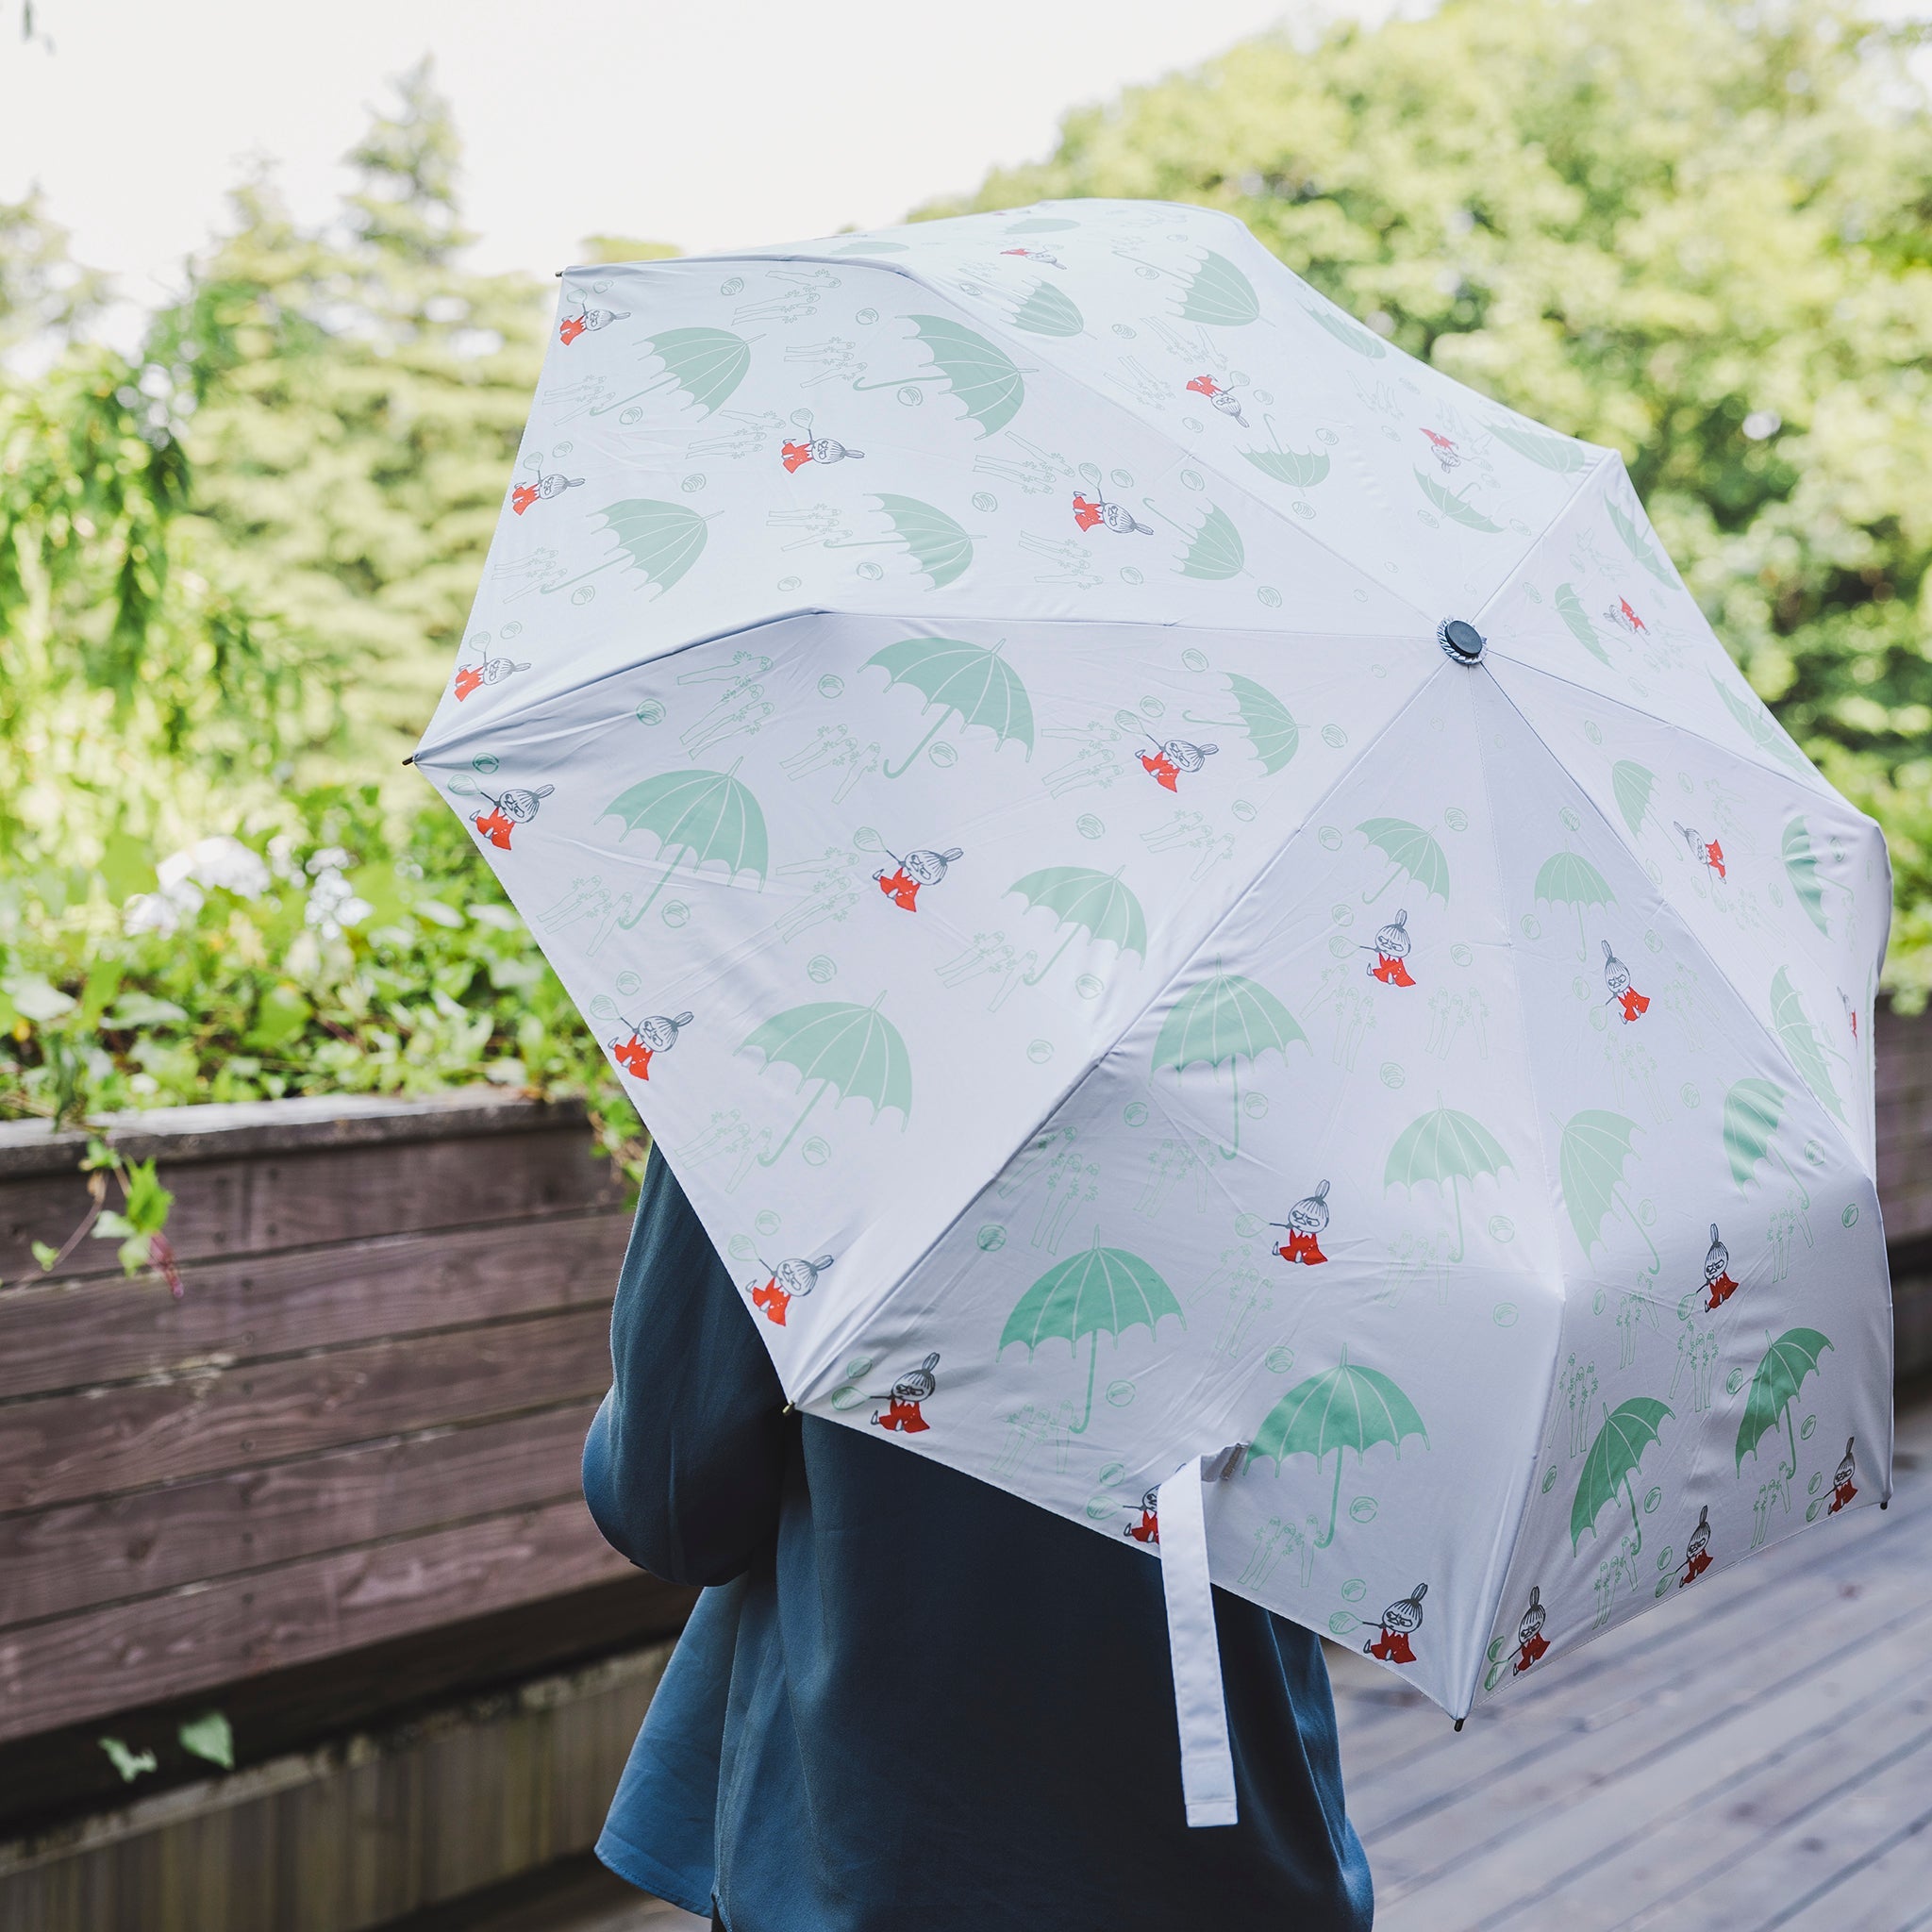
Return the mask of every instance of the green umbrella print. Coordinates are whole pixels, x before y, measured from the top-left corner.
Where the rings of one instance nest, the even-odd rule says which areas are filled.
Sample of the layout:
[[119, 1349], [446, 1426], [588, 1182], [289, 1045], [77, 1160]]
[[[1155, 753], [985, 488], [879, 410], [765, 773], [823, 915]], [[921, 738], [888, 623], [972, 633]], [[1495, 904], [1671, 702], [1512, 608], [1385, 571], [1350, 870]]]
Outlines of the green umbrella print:
[[1391, 873], [1374, 892], [1362, 894], [1363, 904], [1374, 904], [1398, 877], [1407, 876], [1448, 904], [1449, 898], [1449, 872], [1442, 847], [1429, 833], [1407, 821], [1380, 816], [1362, 823], [1356, 828], [1391, 862]]
[[1633, 838], [1641, 836], [1643, 822], [1649, 808], [1657, 781], [1654, 773], [1637, 761], [1625, 759], [1617, 761], [1612, 767], [1611, 777], [1612, 789], [1619, 809]]
[[1239, 1154], [1240, 1116], [1239, 1064], [1244, 1059], [1252, 1063], [1268, 1051], [1279, 1052], [1285, 1064], [1287, 1048], [1293, 1042], [1307, 1044], [1307, 1036], [1280, 1001], [1252, 979], [1218, 971], [1182, 995], [1164, 1020], [1154, 1048], [1153, 1065], [1183, 1074], [1188, 1067], [1202, 1062], [1216, 1070], [1224, 1065], [1230, 1068], [1233, 1086], [1234, 1145], [1218, 1148], [1222, 1158], [1231, 1159]]
[[1651, 1254], [1650, 1275], [1660, 1274], [1660, 1258], [1646, 1230], [1619, 1191], [1625, 1183], [1624, 1164], [1633, 1158], [1631, 1136], [1640, 1129], [1636, 1123], [1615, 1112], [1588, 1108], [1575, 1115], [1562, 1127], [1559, 1143], [1559, 1183], [1563, 1199], [1586, 1258], [1603, 1237], [1603, 1225], [1611, 1213], [1620, 1210], [1643, 1240]]
[[642, 906], [618, 922], [626, 930], [636, 925], [681, 862], [689, 861], [694, 872], [708, 863], [724, 864], [728, 883], [741, 871], [755, 871], [762, 888], [769, 864], [767, 830], [762, 811], [749, 789], [735, 776], [741, 759], [725, 772], [693, 769], [659, 774], [627, 789], [608, 805], [598, 818], [616, 816], [624, 821], [623, 837], [640, 829], [655, 835], [665, 872]]
[[888, 672], [888, 689], [904, 682], [927, 700], [921, 711], [941, 706], [941, 717], [904, 761], [883, 769], [886, 778], [901, 777], [953, 715], [960, 718], [962, 729], [988, 728], [1001, 746], [1009, 740], [1023, 743], [1029, 758], [1034, 744], [1034, 720], [1028, 692], [1015, 669], [1000, 655], [1003, 641], [989, 648], [954, 638], [912, 638], [886, 647], [868, 659], [865, 668], [878, 667]]
[[1455, 1252], [1447, 1257], [1452, 1263], [1463, 1260], [1465, 1248], [1458, 1183], [1484, 1177], [1498, 1178], [1503, 1168], [1513, 1172], [1513, 1164], [1491, 1134], [1469, 1114], [1438, 1104], [1438, 1108], [1415, 1120], [1395, 1141], [1385, 1166], [1385, 1191], [1398, 1184], [1409, 1189], [1424, 1181], [1450, 1190], [1456, 1209], [1457, 1236]]
[[1829, 937], [1829, 928], [1824, 904], [1824, 885], [1819, 876], [1819, 862], [1805, 818], [1797, 816], [1785, 826], [1781, 841], [1781, 857], [1793, 891], [1811, 922], [1822, 934]]
[[565, 590], [605, 570], [626, 563], [641, 573], [660, 595], [675, 586], [700, 558], [708, 539], [708, 519], [683, 506], [645, 498], [615, 502], [599, 512], [618, 549], [602, 562], [559, 583], [543, 585], [544, 595]]
[[1485, 425], [1495, 438], [1519, 454], [1557, 474], [1573, 474], [1583, 468], [1591, 458], [1586, 446], [1570, 439], [1552, 435], [1526, 423], [1507, 424], [1492, 421]]
[[1668, 589], [1675, 586], [1674, 575], [1652, 542], [1632, 518], [1612, 500], [1606, 505], [1612, 525], [1631, 556], [1652, 575]]
[[874, 1121], [888, 1107], [908, 1118], [911, 1099], [910, 1061], [906, 1043], [896, 1027], [878, 1011], [883, 992], [868, 1006], [840, 1002], [815, 1003], [786, 1010], [757, 1027], [740, 1049], [762, 1054], [766, 1070], [778, 1063], [797, 1070], [801, 1093], [808, 1084], [817, 1083], [812, 1095], [775, 1151], [758, 1156], [760, 1165], [774, 1166], [827, 1090], [837, 1089], [840, 1104], [854, 1097], [871, 1103]]
[[1790, 1468], [1780, 1467], [1780, 1473], [1789, 1478], [1797, 1471], [1796, 1440], [1790, 1424], [1790, 1406], [1797, 1400], [1806, 1375], [1819, 1369], [1822, 1352], [1834, 1346], [1824, 1335], [1812, 1328], [1797, 1327], [1787, 1331], [1771, 1343], [1754, 1374], [1736, 1443], [1735, 1465], [1740, 1473], [1744, 1453], [1757, 1454], [1763, 1435], [1774, 1430], [1780, 1419], [1786, 1423], [1790, 1455]]
[[1641, 1531], [1633, 1481], [1645, 1449], [1659, 1440], [1661, 1422], [1674, 1419], [1674, 1411], [1659, 1399], [1638, 1396], [1621, 1403], [1613, 1412], [1609, 1410], [1586, 1457], [1573, 1503], [1571, 1521], [1573, 1554], [1586, 1531], [1597, 1535], [1597, 1521], [1605, 1507], [1614, 1506], [1621, 1486], [1629, 1497], [1638, 1550], [1641, 1549]]
[[1311, 488], [1325, 478], [1330, 469], [1330, 458], [1323, 452], [1300, 453], [1281, 446], [1272, 417], [1264, 418], [1273, 447], [1267, 450], [1244, 450], [1240, 453], [1255, 467], [1273, 479], [1297, 491]]
[[1418, 469], [1413, 471], [1415, 479], [1425, 496], [1442, 514], [1465, 527], [1483, 533], [1500, 533], [1503, 527], [1468, 501], [1465, 494], [1457, 493]]
[[1206, 250], [1202, 259], [1192, 270], [1177, 271], [1148, 261], [1117, 248], [1120, 258], [1136, 262], [1141, 274], [1149, 278], [1169, 277], [1182, 282], [1180, 315], [1183, 320], [1221, 327], [1246, 326], [1259, 318], [1259, 299], [1251, 281], [1235, 263], [1215, 252]]
[[[1191, 533], [1178, 524], [1174, 525], [1189, 541], [1176, 568], [1178, 574], [1188, 577], [1209, 581], [1224, 581], [1240, 575], [1245, 566], [1244, 546], [1239, 531], [1224, 510], [1209, 505], [1196, 528]], [[1174, 520], [1158, 511], [1154, 512], [1172, 525]]]
[[1038, 1279], [1016, 1305], [1003, 1330], [996, 1355], [1012, 1342], [1024, 1342], [1031, 1357], [1042, 1341], [1064, 1338], [1076, 1357], [1079, 1340], [1091, 1338], [1084, 1412], [1071, 1433], [1084, 1433], [1091, 1420], [1100, 1333], [1107, 1333], [1117, 1341], [1133, 1327], [1145, 1326], [1158, 1339], [1158, 1321], [1170, 1314], [1186, 1325], [1184, 1314], [1166, 1282], [1144, 1259], [1124, 1249], [1100, 1246], [1097, 1229], [1091, 1248], [1060, 1262]]
[[1238, 674], [1225, 674], [1238, 714], [1237, 720], [1200, 717], [1189, 710], [1183, 714], [1187, 723], [1226, 725], [1231, 724], [1246, 732], [1253, 749], [1269, 776], [1281, 770], [1294, 758], [1299, 742], [1299, 727], [1282, 701], [1255, 681]]
[[1554, 598], [1555, 608], [1576, 641], [1591, 655], [1607, 667], [1612, 662], [1572, 584], [1565, 583], [1557, 586]]
[[1807, 769], [1807, 760], [1754, 693], [1742, 697], [1723, 681], [1713, 675], [1710, 680], [1734, 720], [1757, 746], [1792, 769], [1802, 772]]
[[1374, 1369], [1349, 1363], [1345, 1348], [1340, 1365], [1290, 1389], [1263, 1420], [1249, 1449], [1248, 1463], [1266, 1456], [1277, 1468], [1287, 1455], [1308, 1454], [1315, 1457], [1317, 1473], [1330, 1450], [1337, 1456], [1328, 1527], [1314, 1546], [1324, 1549], [1332, 1543], [1336, 1530], [1343, 1450], [1354, 1449], [1360, 1463], [1371, 1446], [1383, 1441], [1393, 1445], [1399, 1460], [1403, 1440], [1413, 1435], [1427, 1441], [1426, 1428], [1409, 1399], [1389, 1376]]
[[874, 498], [892, 527], [893, 535], [885, 538], [831, 540], [824, 545], [828, 549], [901, 546], [912, 558], [918, 571], [927, 575], [934, 590], [943, 588], [964, 574], [974, 559], [973, 539], [955, 519], [929, 504], [903, 495], [881, 493]]
[[932, 365], [927, 372], [878, 381], [856, 381], [852, 387], [860, 391], [926, 382], [941, 382], [965, 409], [965, 419], [978, 422], [982, 440], [1007, 425], [1024, 402], [1024, 371], [989, 339], [949, 318], [914, 314], [903, 318], [913, 323], [918, 342], [926, 350]]
[[1136, 895], [1122, 882], [1119, 871], [1108, 874], [1087, 867], [1062, 866], [1040, 870], [1024, 876], [1007, 890], [1026, 898], [1028, 911], [1044, 908], [1068, 933], [1045, 963], [1024, 975], [1024, 984], [1037, 985], [1082, 930], [1092, 939], [1112, 943], [1121, 954], [1131, 952], [1144, 960], [1147, 939], [1143, 910]]
[[747, 373], [751, 358], [749, 341], [734, 333], [713, 327], [687, 327], [666, 331], [645, 340], [644, 350], [662, 364], [659, 375], [642, 389], [626, 397], [592, 408], [591, 415], [601, 416], [665, 388], [678, 390], [706, 415], [713, 412], [732, 395]]
[[1063, 338], [1080, 335], [1084, 328], [1084, 319], [1077, 306], [1056, 286], [1042, 280], [1018, 307], [1012, 317], [1013, 325], [1024, 331], [1050, 337]]
[[1841, 1120], [1845, 1119], [1843, 1105], [1830, 1074], [1826, 1055], [1831, 1054], [1806, 1012], [1801, 996], [1790, 983], [1788, 968], [1780, 967], [1773, 979], [1771, 991], [1772, 1018], [1784, 1046], [1815, 1096]]
[[1338, 308], [1326, 305], [1311, 308], [1304, 306], [1304, 312], [1341, 343], [1369, 359], [1381, 359], [1387, 355], [1387, 345], [1373, 332], [1360, 326]]
[[1723, 1139], [1734, 1180], [1741, 1191], [1755, 1179], [1757, 1164], [1774, 1157], [1798, 1192], [1801, 1208], [1809, 1209], [1808, 1192], [1775, 1142], [1787, 1097], [1784, 1090], [1769, 1081], [1750, 1076], [1734, 1084], [1727, 1091], [1723, 1113]]
[[1614, 894], [1601, 874], [1586, 858], [1567, 850], [1552, 856], [1539, 870], [1533, 890], [1538, 902], [1572, 906], [1576, 911], [1579, 939], [1579, 960], [1590, 958], [1584, 922], [1585, 908], [1604, 908], [1615, 904]]

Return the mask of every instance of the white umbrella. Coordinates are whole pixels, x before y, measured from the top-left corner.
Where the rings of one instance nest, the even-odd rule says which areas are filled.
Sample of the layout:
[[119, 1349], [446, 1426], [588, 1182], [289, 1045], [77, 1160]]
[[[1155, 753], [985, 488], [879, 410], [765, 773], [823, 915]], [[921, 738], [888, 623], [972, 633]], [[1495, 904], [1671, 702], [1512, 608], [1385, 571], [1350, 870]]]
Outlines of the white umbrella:
[[[1738, 675], [1661, 550], [1616, 455], [1552, 433], [1398, 353], [1288, 273], [1228, 217], [1178, 206], [1077, 201], [739, 256], [575, 271], [460, 663], [416, 761], [453, 801], [587, 1011], [680, 1016], [621, 1062], [650, 1128], [745, 1293], [791, 1400], [1165, 1557], [1191, 1817], [1232, 1818], [1206, 1578], [1374, 1656], [1453, 1712], [1801, 1524], [1890, 1493], [1890, 1321], [1874, 1175], [1870, 1017], [1890, 901], [1882, 839], [1809, 765]], [[767, 1254], [837, 1257], [808, 1299], [767, 1292]]]

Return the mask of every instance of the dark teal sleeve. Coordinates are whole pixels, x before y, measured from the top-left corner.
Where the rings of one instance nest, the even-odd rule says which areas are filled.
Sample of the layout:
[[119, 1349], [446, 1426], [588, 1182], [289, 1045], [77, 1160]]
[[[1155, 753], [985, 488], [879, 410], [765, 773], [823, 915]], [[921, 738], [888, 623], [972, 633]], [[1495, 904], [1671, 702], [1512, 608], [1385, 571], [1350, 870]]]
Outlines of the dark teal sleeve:
[[738, 1575], [774, 1545], [786, 1454], [785, 1395], [751, 1317], [698, 1219], [658, 1153], [653, 1148], [614, 1303], [611, 1334], [613, 1384], [591, 1427], [581, 1465], [585, 1499], [605, 1540], [635, 1564], [670, 1582], [708, 1587]]

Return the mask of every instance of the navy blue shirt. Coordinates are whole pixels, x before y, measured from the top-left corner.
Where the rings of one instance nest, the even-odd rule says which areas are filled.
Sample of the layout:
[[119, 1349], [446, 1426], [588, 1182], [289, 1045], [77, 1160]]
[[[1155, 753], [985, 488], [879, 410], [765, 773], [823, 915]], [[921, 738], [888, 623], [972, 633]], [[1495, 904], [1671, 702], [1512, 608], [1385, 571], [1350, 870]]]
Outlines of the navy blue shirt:
[[1140, 1552], [846, 1424], [784, 1412], [785, 1396], [749, 1313], [663, 1159], [653, 1153], [613, 1310], [614, 1385], [592, 1425], [584, 1455], [584, 1492], [601, 1531], [630, 1560], [670, 1581], [706, 1586], [655, 1697], [596, 1848], [605, 1864], [636, 1885], [702, 1915], [716, 1903], [729, 1932], [975, 1932], [1019, 1924], [1088, 1932], [1367, 1932], [1373, 1911], [1367, 1861], [1344, 1811], [1332, 1699], [1317, 1639], [1221, 1590], [1214, 1596], [1241, 1812], [1236, 1827], [1186, 1827], [1159, 1564]]

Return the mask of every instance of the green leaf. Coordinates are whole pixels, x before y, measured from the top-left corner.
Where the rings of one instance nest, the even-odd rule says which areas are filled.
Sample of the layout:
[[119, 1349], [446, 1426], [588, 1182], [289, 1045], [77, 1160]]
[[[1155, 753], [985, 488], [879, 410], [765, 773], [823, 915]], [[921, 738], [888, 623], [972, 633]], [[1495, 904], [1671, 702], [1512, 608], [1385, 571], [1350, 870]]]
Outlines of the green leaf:
[[122, 994], [105, 1017], [108, 1029], [119, 1031], [134, 1030], [184, 1022], [188, 1017], [185, 1009], [174, 1002], [136, 990]]
[[244, 1044], [266, 1053], [275, 1053], [303, 1033], [313, 1012], [312, 1005], [299, 988], [283, 981], [265, 989], [257, 1004], [254, 1023], [244, 1037]]
[[229, 1723], [220, 1711], [211, 1711], [197, 1719], [182, 1723], [177, 1731], [177, 1739], [183, 1749], [225, 1770], [233, 1770], [235, 1761], [233, 1737]]
[[42, 1024], [59, 1019], [75, 1010], [77, 1003], [74, 997], [57, 988], [43, 976], [32, 974], [15, 974], [0, 982], [20, 1015], [34, 1023]]
[[132, 1782], [141, 1776], [154, 1772], [158, 1767], [158, 1759], [152, 1751], [135, 1753], [120, 1739], [105, 1735], [97, 1740], [98, 1746], [106, 1754], [113, 1767], [125, 1782]]
[[59, 1250], [54, 1244], [36, 1239], [31, 1241], [31, 1251], [36, 1261], [43, 1273], [49, 1271], [59, 1258]]
[[131, 1230], [142, 1235], [157, 1234], [164, 1229], [174, 1196], [158, 1178], [156, 1159], [142, 1162], [125, 1164], [124, 1178], [127, 1192], [125, 1209]]
[[119, 829], [106, 838], [97, 874], [108, 897], [118, 905], [136, 892], [155, 891], [158, 879], [147, 843]]

